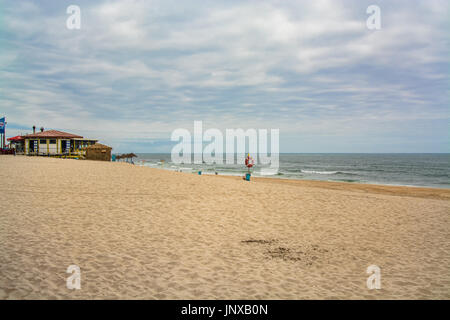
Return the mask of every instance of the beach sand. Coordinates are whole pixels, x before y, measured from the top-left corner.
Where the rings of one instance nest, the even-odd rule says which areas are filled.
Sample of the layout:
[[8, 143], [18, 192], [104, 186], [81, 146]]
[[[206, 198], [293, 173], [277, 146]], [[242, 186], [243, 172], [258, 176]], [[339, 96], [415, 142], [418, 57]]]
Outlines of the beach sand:
[[[306, 181], [287, 181], [271, 179], [254, 179], [250, 182], [235, 178], [172, 172], [120, 163], [114, 163], [16, 156], [0, 156], [0, 299], [304, 299], [450, 299], [450, 190]], [[74, 264], [81, 268], [81, 290], [70, 290], [66, 288], [67, 267]], [[381, 290], [369, 290], [366, 285], [368, 265], [378, 265], [381, 269]]]

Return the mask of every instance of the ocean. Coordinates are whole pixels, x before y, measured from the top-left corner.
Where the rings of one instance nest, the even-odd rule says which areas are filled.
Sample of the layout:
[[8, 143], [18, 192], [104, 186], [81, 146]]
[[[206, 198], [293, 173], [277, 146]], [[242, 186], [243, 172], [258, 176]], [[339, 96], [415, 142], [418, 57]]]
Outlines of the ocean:
[[[307, 180], [318, 180], [357, 183], [365, 183], [389, 185], [418, 186], [444, 188], [450, 188], [450, 154], [279, 154], [279, 170], [273, 170], [265, 166], [256, 165], [252, 172], [252, 176], [261, 176], [272, 178]], [[171, 163], [171, 154], [140, 153], [135, 163], [139, 165], [170, 170], [197, 173], [201, 170], [203, 174], [234, 175], [239, 176], [248, 171], [244, 165], [229, 165], [185, 164], [179, 165]]]

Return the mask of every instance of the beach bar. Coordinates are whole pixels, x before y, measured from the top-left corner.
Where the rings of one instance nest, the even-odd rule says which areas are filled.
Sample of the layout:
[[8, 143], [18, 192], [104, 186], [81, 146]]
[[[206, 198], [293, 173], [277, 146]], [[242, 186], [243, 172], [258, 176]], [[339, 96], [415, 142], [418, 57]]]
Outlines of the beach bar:
[[56, 155], [75, 156], [84, 156], [86, 148], [96, 143], [98, 140], [85, 139], [81, 136], [65, 132], [54, 130], [50, 130], [44, 131], [44, 128], [41, 128], [41, 132], [35, 133], [35, 127], [33, 127], [33, 132], [34, 133], [22, 136], [23, 140], [23, 153], [27, 155], [56, 156]]

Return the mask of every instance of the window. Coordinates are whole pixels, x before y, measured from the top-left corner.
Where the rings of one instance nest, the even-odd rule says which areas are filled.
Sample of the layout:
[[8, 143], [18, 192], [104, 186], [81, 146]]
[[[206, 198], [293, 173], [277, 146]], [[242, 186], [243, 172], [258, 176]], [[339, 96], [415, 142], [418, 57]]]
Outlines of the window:
[[40, 139], [40, 144], [46, 144], [46, 142], [47, 144], [46, 139]]
[[49, 142], [49, 144], [56, 144], [56, 139], [51, 139]]

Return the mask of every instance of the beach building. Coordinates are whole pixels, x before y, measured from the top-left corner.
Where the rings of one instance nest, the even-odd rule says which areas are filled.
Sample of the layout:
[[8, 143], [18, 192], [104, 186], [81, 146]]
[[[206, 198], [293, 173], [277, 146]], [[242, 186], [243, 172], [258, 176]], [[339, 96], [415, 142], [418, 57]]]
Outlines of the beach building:
[[89, 160], [110, 161], [111, 161], [111, 152], [112, 148], [108, 146], [98, 143], [96, 143], [86, 148], [86, 159]]
[[35, 133], [35, 127], [33, 127], [33, 132], [34, 133], [22, 136], [23, 140], [23, 153], [27, 155], [63, 155], [84, 156], [86, 148], [96, 143], [98, 140], [87, 139], [75, 134], [54, 130], [50, 130], [44, 131], [44, 128], [41, 128], [40, 132]]

